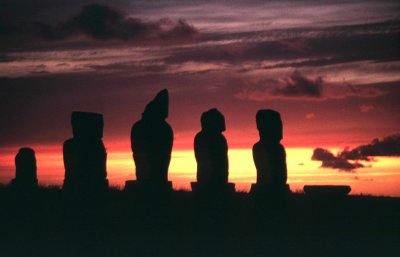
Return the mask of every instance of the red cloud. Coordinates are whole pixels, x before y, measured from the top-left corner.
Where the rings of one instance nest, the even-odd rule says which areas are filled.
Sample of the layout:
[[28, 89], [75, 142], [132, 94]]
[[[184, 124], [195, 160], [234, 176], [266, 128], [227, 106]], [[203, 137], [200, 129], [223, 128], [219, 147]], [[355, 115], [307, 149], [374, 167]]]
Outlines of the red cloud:
[[337, 99], [341, 99], [352, 96], [365, 98], [372, 97], [376, 97], [385, 94], [385, 92], [375, 87], [367, 86], [353, 86], [348, 84], [344, 85], [331, 84], [324, 81], [322, 77], [310, 78], [301, 74], [300, 72], [296, 71], [291, 74], [290, 77], [278, 80], [261, 81], [258, 83], [243, 90], [235, 95], [238, 99], [244, 99], [256, 101], [265, 101], [265, 100], [278, 98], [283, 99], [292, 99], [294, 100], [299, 99], [314, 100]]

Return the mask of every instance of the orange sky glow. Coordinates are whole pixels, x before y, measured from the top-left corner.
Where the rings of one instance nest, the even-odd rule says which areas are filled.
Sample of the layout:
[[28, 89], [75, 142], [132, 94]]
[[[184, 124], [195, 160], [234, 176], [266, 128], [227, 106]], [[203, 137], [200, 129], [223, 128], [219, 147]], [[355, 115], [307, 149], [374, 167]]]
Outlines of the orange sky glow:
[[[174, 143], [169, 175], [176, 189], [187, 189], [196, 176], [196, 165], [193, 152], [193, 138], [200, 128], [200, 115], [211, 108], [217, 108], [225, 117], [226, 129], [224, 133], [229, 147], [230, 181], [235, 182], [238, 190], [248, 190], [256, 175], [251, 153], [252, 145], [259, 140], [254, 117], [259, 109], [274, 109], [281, 114], [284, 132], [282, 143], [287, 149], [288, 181], [293, 191], [301, 190], [304, 184], [349, 184], [353, 194], [364, 194], [400, 196], [400, 61], [399, 40], [400, 30], [399, 1], [386, 0], [310, 1], [219, 1], [202, 0], [196, 1], [89, 1], [83, 0], [57, 1], [56, 5], [53, 0], [23, 1], [23, 9], [18, 1], [7, 0], [0, 10], [0, 183], [9, 183], [15, 173], [14, 158], [20, 147], [32, 147], [37, 155], [39, 182], [44, 185], [62, 185], [64, 172], [62, 153], [62, 142], [72, 137], [70, 113], [77, 111], [102, 113], [104, 120], [104, 141], [108, 154], [108, 178], [111, 185], [123, 187], [125, 179], [135, 179], [135, 168], [131, 155], [129, 134], [133, 124], [140, 119], [146, 106], [161, 89], [169, 89], [169, 115], [167, 120], [174, 132]], [[316, 150], [325, 151], [326, 156], [314, 161], [310, 160]], [[376, 147], [372, 142], [390, 138]], [[335, 166], [341, 161], [347, 168]]]
[[[313, 148], [287, 148], [288, 181], [292, 191], [302, 191], [304, 185], [310, 184], [321, 185], [328, 184], [349, 185], [353, 188], [351, 194], [360, 194], [394, 196], [400, 196], [400, 189], [398, 185], [400, 178], [400, 172], [398, 168], [400, 164], [400, 158], [379, 157], [372, 162], [370, 167], [354, 172], [340, 172], [329, 169], [320, 168], [320, 162], [310, 160]], [[39, 184], [49, 186], [53, 185], [62, 186], [64, 172], [61, 146], [36, 146], [36, 152]], [[121, 151], [121, 144], [108, 146], [107, 172], [110, 185], [123, 188], [126, 180], [135, 179], [135, 166], [128, 145]], [[251, 185], [256, 179], [256, 172], [252, 157], [251, 149], [229, 149], [229, 181], [235, 183], [238, 191], [249, 191]], [[173, 181], [174, 189], [181, 189], [190, 190], [190, 182], [196, 181], [196, 162], [192, 150], [173, 150], [169, 173], [169, 180]], [[18, 148], [10, 148], [2, 151], [0, 162], [3, 171], [0, 175], [0, 183], [8, 183], [14, 176], [14, 158]], [[331, 151], [335, 152], [339, 149], [332, 148]]]

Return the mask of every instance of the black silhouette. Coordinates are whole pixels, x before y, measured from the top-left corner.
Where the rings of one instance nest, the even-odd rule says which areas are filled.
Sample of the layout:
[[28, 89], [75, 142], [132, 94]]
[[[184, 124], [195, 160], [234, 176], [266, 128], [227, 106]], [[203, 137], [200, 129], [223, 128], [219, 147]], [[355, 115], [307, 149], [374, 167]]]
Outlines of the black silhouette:
[[400, 227], [399, 216], [400, 197], [379, 197], [354, 195], [343, 199], [310, 197], [301, 193], [294, 193], [284, 207], [271, 209], [269, 205], [257, 206], [247, 193], [239, 192], [232, 195], [225, 205], [198, 204], [194, 199], [193, 193], [181, 190], [171, 192], [170, 200], [162, 206], [163, 202], [145, 204], [140, 200], [116, 189], [110, 189], [100, 203], [85, 202], [76, 204], [55, 187], [40, 188], [36, 194], [28, 194], [16, 195], [14, 191], [0, 185], [0, 222], [1, 250], [2, 256], [43, 256], [43, 252], [58, 256], [161, 256], [165, 257], [196, 256], [327, 256], [398, 256], [399, 234]]
[[311, 196], [318, 197], [326, 198], [329, 197], [342, 197], [346, 196], [350, 193], [351, 189], [351, 187], [347, 185], [305, 185], [303, 189], [306, 194]]
[[29, 148], [21, 148], [15, 157], [16, 175], [15, 179], [12, 180], [12, 185], [25, 188], [32, 188], [37, 187], [38, 183], [37, 176], [37, 170], [35, 153], [33, 149]]
[[99, 190], [107, 188], [108, 186], [106, 167], [106, 162], [107, 154], [102, 140], [104, 123], [103, 122], [103, 116], [100, 114], [84, 112], [73, 112], [71, 117], [73, 132], [73, 138], [64, 142], [63, 148], [63, 152], [65, 171], [64, 189], [84, 189]]
[[283, 127], [281, 117], [278, 111], [271, 110], [258, 110], [256, 117], [257, 128], [261, 139], [253, 146], [253, 157], [257, 171], [257, 183], [255, 187], [263, 187], [268, 188], [273, 191], [279, 191], [286, 188], [287, 175], [286, 156], [285, 150], [283, 146], [280, 142], [283, 137]]
[[197, 181], [200, 183], [216, 183], [220, 184], [228, 182], [228, 147], [226, 139], [222, 133], [226, 129], [224, 116], [216, 109], [212, 109], [203, 113], [201, 117], [201, 124], [202, 130], [195, 136], [194, 143], [194, 148], [197, 165]]
[[191, 183], [193, 191], [208, 191], [223, 190], [233, 192], [234, 190], [234, 184], [228, 182], [229, 169], [228, 158], [228, 147], [226, 139], [222, 133], [226, 129], [224, 116], [215, 108], [203, 113], [201, 117], [201, 124], [202, 130], [195, 136], [194, 143], [194, 148], [197, 165], [197, 183]]
[[173, 132], [171, 127], [165, 120], [168, 116], [169, 101], [168, 96], [168, 92], [165, 88], [157, 94], [153, 101], [150, 102], [146, 107], [141, 119], [133, 125], [131, 132], [131, 145], [133, 154], [133, 158], [136, 166], [136, 174], [137, 180], [141, 182], [145, 181], [158, 182], [168, 182], [168, 168], [170, 163], [173, 140]]

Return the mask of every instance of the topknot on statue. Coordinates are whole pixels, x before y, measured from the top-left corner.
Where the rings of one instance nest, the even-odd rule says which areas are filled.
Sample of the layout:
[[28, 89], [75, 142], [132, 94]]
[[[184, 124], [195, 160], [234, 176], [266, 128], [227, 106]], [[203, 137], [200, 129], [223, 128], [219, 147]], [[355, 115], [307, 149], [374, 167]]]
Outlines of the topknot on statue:
[[165, 89], [161, 91], [156, 95], [156, 96], [146, 107], [142, 115], [143, 120], [144, 119], [153, 120], [164, 120], [168, 117], [169, 111], [169, 98], [168, 91], [169, 90]]

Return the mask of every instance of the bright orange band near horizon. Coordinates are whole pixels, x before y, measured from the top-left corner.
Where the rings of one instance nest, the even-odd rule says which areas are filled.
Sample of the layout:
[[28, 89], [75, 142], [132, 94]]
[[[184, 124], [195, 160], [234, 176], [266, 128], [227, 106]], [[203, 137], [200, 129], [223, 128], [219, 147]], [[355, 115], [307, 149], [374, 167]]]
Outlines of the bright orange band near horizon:
[[[311, 160], [313, 148], [286, 148], [287, 155], [288, 179], [292, 192], [301, 191], [304, 185], [322, 185], [326, 184], [337, 185], [349, 185], [353, 188], [351, 194], [360, 194], [394, 196], [400, 196], [399, 184], [400, 180], [400, 173], [398, 169], [400, 162], [400, 158], [394, 157], [376, 158], [370, 166], [353, 172], [340, 172], [336, 170], [320, 168], [321, 162]], [[62, 185], [64, 174], [62, 151], [61, 147], [49, 146], [38, 146], [34, 148], [36, 152], [39, 184], [44, 185]], [[256, 179], [256, 171], [253, 161], [251, 149], [237, 149], [229, 149], [229, 181], [235, 183], [237, 191], [249, 191], [251, 185]], [[190, 182], [196, 181], [196, 161], [192, 150], [173, 150], [169, 173], [169, 180], [173, 181], [174, 188], [190, 190]], [[135, 179], [135, 168], [131, 151], [112, 150], [108, 149], [107, 165], [108, 179], [111, 186], [123, 188], [125, 181]], [[18, 148], [8, 148], [0, 150], [0, 167], [2, 171], [0, 175], [0, 183], [7, 184], [15, 176], [14, 160]], [[331, 149], [335, 153], [339, 149]]]

